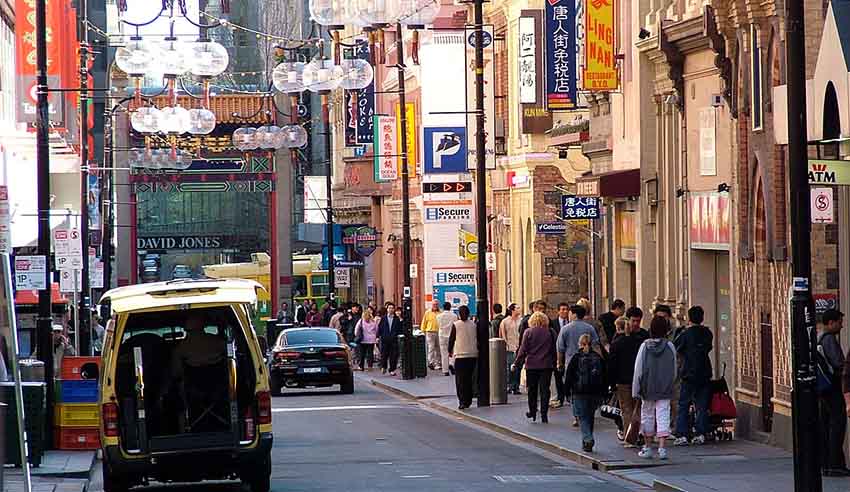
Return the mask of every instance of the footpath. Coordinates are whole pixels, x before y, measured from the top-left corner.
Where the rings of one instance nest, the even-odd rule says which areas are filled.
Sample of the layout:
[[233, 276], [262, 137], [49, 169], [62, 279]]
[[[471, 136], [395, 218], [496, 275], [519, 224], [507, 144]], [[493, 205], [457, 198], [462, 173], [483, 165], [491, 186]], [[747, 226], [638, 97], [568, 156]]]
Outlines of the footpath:
[[[52, 450], [46, 452], [39, 467], [31, 468], [32, 484], [32, 492], [86, 492], [88, 487], [92, 469], [96, 463], [95, 451], [64, 451]], [[24, 480], [22, 468], [4, 467], [3, 472], [3, 492], [20, 492], [24, 490]]]
[[[525, 417], [527, 406], [527, 395], [508, 395], [508, 404], [479, 408], [474, 406], [462, 411], [458, 410], [453, 377], [431, 371], [428, 377], [407, 381], [373, 372], [357, 373], [358, 381], [373, 385], [403, 398], [415, 400], [431, 408], [560, 455], [571, 460], [643, 485], [658, 491], [683, 492], [733, 491], [740, 492], [793, 492], [793, 463], [791, 454], [779, 448], [740, 439], [712, 443], [700, 446], [673, 447], [670, 441], [670, 458], [666, 461], [641, 459], [637, 455], [638, 448], [626, 449], [616, 438], [616, 427], [612, 421], [596, 415], [595, 448], [592, 453], [582, 452], [579, 429], [571, 427], [573, 416], [569, 404], [559, 409], [549, 409], [549, 424], [533, 423]], [[823, 490], [827, 492], [850, 491], [850, 478], [835, 478], [823, 477]]]

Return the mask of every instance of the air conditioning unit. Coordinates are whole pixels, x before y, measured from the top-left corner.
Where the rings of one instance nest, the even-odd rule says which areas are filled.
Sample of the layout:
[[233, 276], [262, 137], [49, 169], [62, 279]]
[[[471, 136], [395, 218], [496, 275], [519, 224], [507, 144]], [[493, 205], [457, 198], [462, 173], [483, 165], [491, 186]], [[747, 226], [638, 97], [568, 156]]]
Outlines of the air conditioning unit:
[[711, 106], [716, 107], [720, 107], [724, 105], [724, 102], [722, 94], [712, 94], [711, 99]]

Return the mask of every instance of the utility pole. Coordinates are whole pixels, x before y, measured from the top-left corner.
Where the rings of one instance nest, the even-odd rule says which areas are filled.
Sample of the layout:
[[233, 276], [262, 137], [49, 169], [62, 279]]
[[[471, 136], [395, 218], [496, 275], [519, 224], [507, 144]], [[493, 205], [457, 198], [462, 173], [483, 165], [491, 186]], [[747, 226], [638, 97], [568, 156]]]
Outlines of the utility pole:
[[477, 268], [477, 289], [476, 310], [478, 319], [477, 328], [478, 356], [478, 396], [477, 403], [479, 407], [489, 406], [490, 401], [489, 348], [489, 312], [488, 279], [486, 263], [486, 255], [488, 242], [487, 233], [486, 184], [486, 144], [484, 98], [484, 74], [483, 51], [484, 47], [483, 22], [483, 0], [474, 0], [474, 22], [475, 44], [474, 48], [475, 76], [476, 158], [476, 219], [478, 243]]
[[[53, 381], [54, 377], [51, 309], [52, 305], [52, 263], [50, 259], [50, 245], [51, 233], [50, 229], [49, 142], [49, 127], [46, 28], [46, 0], [35, 0], [36, 26], [37, 104], [36, 130], [38, 224], [38, 240], [37, 245], [38, 255], [46, 259], [46, 288], [39, 291], [37, 327], [38, 352], [40, 360], [44, 362], [46, 386], [46, 422], [53, 422], [54, 404]], [[52, 442], [52, 426], [48, 425], [46, 431], [46, 442]]]
[[333, 145], [331, 133], [332, 127], [329, 110], [329, 94], [322, 94], [322, 111], [325, 124], [325, 142], [327, 158], [326, 193], [327, 197], [326, 210], [326, 230], [328, 254], [328, 280], [329, 296], [330, 300], [335, 299], [335, 270], [334, 247], [334, 223], [332, 197]]
[[786, 25], [786, 56], [787, 76], [788, 152], [790, 195], [792, 268], [793, 285], [791, 301], [792, 379], [792, 422], [794, 454], [794, 492], [821, 492], [822, 486], [819, 453], [822, 445], [818, 431], [818, 396], [815, 389], [814, 351], [816, 346], [816, 325], [814, 305], [811, 290], [811, 248], [810, 189], [807, 172], [807, 148], [806, 93], [805, 64], [804, 9], [803, 0], [787, 0]]
[[[80, 229], [82, 252], [81, 280], [80, 284], [81, 290], [80, 303], [78, 307], [79, 316], [76, 321], [76, 340], [82, 351], [77, 354], [91, 354], [90, 347], [91, 341], [90, 328], [91, 314], [89, 308], [90, 299], [89, 254], [89, 221], [88, 198], [89, 162], [89, 145], [88, 108], [89, 101], [88, 84], [88, 27], [87, 0], [81, 0], [80, 45], [80, 64], [79, 68], [80, 82], [80, 147], [81, 151], [80, 168]], [[87, 346], [81, 345], [83, 333], [87, 334]], [[76, 293], [76, 279], [74, 287]]]
[[403, 314], [404, 345], [402, 348], [404, 356], [404, 364], [402, 368], [402, 379], [414, 379], [413, 348], [412, 331], [413, 325], [411, 271], [410, 203], [409, 192], [408, 154], [406, 106], [404, 45], [402, 25], [398, 22], [396, 26], [397, 68], [398, 79], [401, 150], [400, 155], [401, 166], [402, 208], [402, 246], [404, 275], [402, 308]]

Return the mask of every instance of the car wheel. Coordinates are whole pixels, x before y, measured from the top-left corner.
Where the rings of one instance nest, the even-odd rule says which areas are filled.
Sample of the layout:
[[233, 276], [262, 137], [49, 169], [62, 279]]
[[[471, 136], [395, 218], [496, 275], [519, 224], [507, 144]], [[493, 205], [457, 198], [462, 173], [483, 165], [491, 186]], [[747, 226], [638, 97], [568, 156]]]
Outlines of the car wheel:
[[129, 488], [128, 484], [118, 478], [114, 473], [109, 470], [108, 466], [103, 466], [103, 492], [127, 492]]
[[347, 382], [341, 384], [341, 393], [344, 394], [353, 394], [354, 392], [354, 382], [353, 375], [351, 375], [347, 381]]
[[282, 383], [279, 376], [275, 375], [276, 374], [271, 374], [269, 382], [270, 386], [270, 392], [272, 396], [282, 396], [283, 393], [282, 388]]
[[271, 454], [269, 453], [253, 470], [252, 475], [245, 480], [249, 486], [251, 492], [269, 492], [271, 487]]

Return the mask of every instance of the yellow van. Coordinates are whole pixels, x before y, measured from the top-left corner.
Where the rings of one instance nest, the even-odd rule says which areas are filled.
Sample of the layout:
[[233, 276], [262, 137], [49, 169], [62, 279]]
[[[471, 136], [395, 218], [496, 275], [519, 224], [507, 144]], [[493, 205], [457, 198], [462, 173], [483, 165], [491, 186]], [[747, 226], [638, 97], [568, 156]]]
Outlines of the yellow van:
[[100, 379], [101, 420], [101, 444], [104, 459], [103, 474], [105, 492], [122, 492], [135, 485], [147, 485], [149, 481], [170, 482], [240, 479], [254, 492], [269, 492], [273, 436], [268, 375], [262, 351], [251, 322], [261, 286], [250, 280], [191, 280], [187, 279], [122, 287], [106, 292], [101, 302], [111, 313], [104, 340], [102, 372]]

